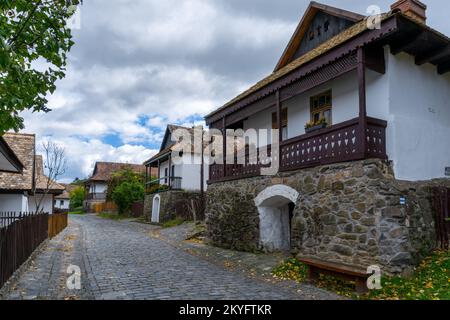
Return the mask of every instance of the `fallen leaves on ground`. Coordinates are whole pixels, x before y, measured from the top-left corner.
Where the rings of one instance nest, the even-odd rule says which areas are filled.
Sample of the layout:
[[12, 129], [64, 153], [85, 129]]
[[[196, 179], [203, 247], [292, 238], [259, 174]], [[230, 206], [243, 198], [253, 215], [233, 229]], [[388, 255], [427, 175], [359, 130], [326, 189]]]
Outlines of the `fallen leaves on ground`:
[[[450, 300], [450, 251], [440, 250], [422, 261], [412, 276], [407, 278], [398, 276], [392, 277], [384, 277], [382, 280], [382, 290], [374, 290], [365, 295], [357, 296], [354, 291], [354, 283], [331, 276], [327, 276], [321, 275], [315, 286], [317, 286], [335, 292], [340, 295], [356, 299], [385, 300]], [[305, 282], [307, 278], [308, 267], [295, 259], [288, 259], [272, 271], [275, 278], [294, 280], [298, 282]]]

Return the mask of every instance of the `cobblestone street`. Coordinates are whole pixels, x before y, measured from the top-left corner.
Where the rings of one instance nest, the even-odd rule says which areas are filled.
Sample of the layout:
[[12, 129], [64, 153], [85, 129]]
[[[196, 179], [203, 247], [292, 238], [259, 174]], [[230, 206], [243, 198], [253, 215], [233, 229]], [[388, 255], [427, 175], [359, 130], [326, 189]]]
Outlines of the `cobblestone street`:
[[[308, 285], [300, 285], [289, 282], [271, 281], [264, 277], [226, 268], [220, 264], [193, 253], [189, 246], [177, 245], [175, 240], [169, 241], [158, 235], [158, 227], [127, 221], [115, 221], [102, 219], [93, 215], [71, 216], [68, 228], [41, 248], [40, 252], [25, 266], [23, 271], [8, 285], [9, 290], [4, 294], [3, 299], [109, 299], [256, 299], [335, 299], [340, 297]], [[79, 266], [81, 270], [82, 290], [68, 290], [66, 284], [68, 276], [67, 269], [71, 265]], [[220, 249], [214, 248], [215, 252]]]

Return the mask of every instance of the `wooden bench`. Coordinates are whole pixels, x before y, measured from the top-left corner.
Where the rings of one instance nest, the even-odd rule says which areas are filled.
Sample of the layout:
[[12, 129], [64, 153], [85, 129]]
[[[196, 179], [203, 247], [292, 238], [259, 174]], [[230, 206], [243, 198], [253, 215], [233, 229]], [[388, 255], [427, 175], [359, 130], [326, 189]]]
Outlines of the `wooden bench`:
[[325, 274], [335, 276], [348, 281], [354, 281], [356, 284], [356, 293], [361, 294], [368, 292], [367, 281], [368, 277], [370, 276], [365, 270], [359, 269], [344, 265], [312, 258], [300, 258], [299, 261], [309, 266], [308, 279], [309, 283], [315, 283], [318, 279], [320, 274]]

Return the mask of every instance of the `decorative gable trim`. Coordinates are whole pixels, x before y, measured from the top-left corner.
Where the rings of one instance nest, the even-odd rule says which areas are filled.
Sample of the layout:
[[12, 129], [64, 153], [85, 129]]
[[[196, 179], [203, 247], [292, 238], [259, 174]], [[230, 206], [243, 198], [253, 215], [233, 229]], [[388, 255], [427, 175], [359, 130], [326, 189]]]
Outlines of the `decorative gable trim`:
[[348, 20], [356, 23], [357, 22], [363, 20], [365, 16], [352, 12], [345, 10], [322, 4], [312, 1], [306, 11], [289, 42], [275, 68], [274, 72], [278, 71], [289, 63], [293, 58], [303, 40], [310, 25], [319, 11], [334, 16]]

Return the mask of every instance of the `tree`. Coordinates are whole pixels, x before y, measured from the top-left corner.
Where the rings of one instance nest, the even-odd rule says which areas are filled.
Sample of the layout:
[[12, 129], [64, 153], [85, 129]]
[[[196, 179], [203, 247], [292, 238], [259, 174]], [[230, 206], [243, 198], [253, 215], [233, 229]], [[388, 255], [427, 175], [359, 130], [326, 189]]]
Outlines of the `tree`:
[[112, 195], [115, 189], [124, 182], [137, 183], [144, 184], [145, 177], [143, 174], [135, 172], [129, 167], [125, 167], [125, 168], [114, 173], [108, 182], [107, 195], [107, 200], [113, 200]]
[[49, 112], [46, 96], [54, 92], [56, 88], [55, 84], [57, 80], [65, 77], [67, 54], [73, 45], [71, 30], [68, 25], [68, 19], [73, 15], [80, 0], [0, 0], [0, 137], [5, 132], [12, 129], [16, 131], [24, 128], [23, 119], [18, 114], [26, 109], [35, 112]]
[[75, 188], [70, 192], [70, 205], [71, 209], [79, 208], [83, 206], [83, 203], [85, 194], [85, 190], [83, 186], [79, 186]]
[[132, 204], [137, 201], [144, 199], [144, 187], [142, 183], [135, 181], [130, 182], [124, 182], [116, 187], [112, 194], [112, 198], [118, 207], [120, 215], [127, 213], [131, 208]]
[[49, 140], [42, 143], [42, 147], [44, 152], [45, 157], [44, 164], [44, 168], [47, 172], [46, 171], [46, 176], [42, 176], [38, 171], [36, 174], [36, 181], [34, 187], [33, 193], [35, 197], [36, 212], [40, 212], [43, 201], [57, 183], [56, 181], [63, 175], [64, 175], [67, 169], [67, 163], [65, 155], [65, 149], [60, 146]]

